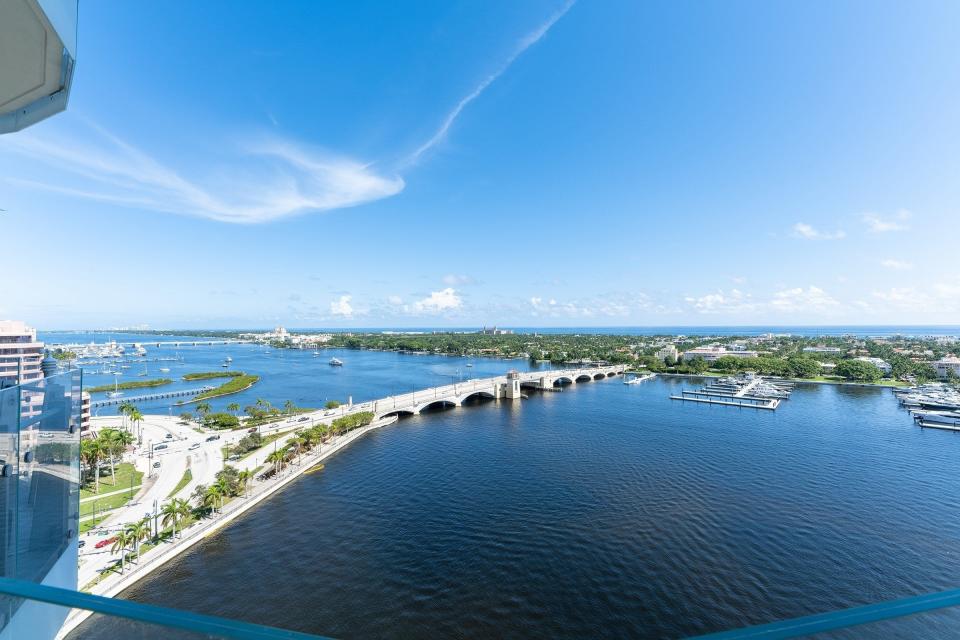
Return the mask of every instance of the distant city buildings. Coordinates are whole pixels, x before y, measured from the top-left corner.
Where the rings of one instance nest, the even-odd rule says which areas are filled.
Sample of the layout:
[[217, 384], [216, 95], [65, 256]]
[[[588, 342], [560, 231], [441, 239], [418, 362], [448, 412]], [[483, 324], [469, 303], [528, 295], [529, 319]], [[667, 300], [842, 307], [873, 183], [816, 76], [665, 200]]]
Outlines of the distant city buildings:
[[892, 370], [891, 365], [882, 359], [876, 357], [863, 356], [855, 358], [857, 360], [870, 363], [877, 367], [884, 375], [888, 375]]
[[838, 347], [814, 346], [809, 347], [804, 347], [802, 352], [809, 353], [839, 354], [843, 353], [843, 349]]
[[0, 321], [0, 388], [34, 380], [44, 377], [41, 367], [44, 350], [44, 344], [36, 340], [36, 330], [28, 326], [23, 321]]
[[510, 335], [515, 334], [513, 330], [504, 329], [500, 329], [496, 326], [488, 329], [485, 325], [479, 333], [483, 335]]
[[758, 356], [758, 352], [744, 349], [740, 349], [728, 350], [725, 346], [713, 345], [709, 345], [691, 349], [683, 353], [682, 357], [683, 361], [689, 361], [700, 358], [707, 362], [712, 362], [721, 357], [728, 356], [743, 358], [754, 358]]
[[952, 373], [960, 378], [960, 358], [953, 356], [947, 356], [932, 363], [931, 363], [939, 378], [946, 378]]
[[661, 360], [673, 359], [674, 361], [678, 359], [679, 353], [675, 345], [671, 344], [664, 346], [655, 353], [655, 357]]
[[306, 347], [311, 346], [318, 346], [330, 341], [334, 337], [330, 333], [312, 334], [299, 334], [291, 333], [282, 326], [277, 326], [271, 332], [257, 333], [244, 333], [239, 335], [239, 339], [251, 340], [258, 343], [284, 342], [294, 346]]

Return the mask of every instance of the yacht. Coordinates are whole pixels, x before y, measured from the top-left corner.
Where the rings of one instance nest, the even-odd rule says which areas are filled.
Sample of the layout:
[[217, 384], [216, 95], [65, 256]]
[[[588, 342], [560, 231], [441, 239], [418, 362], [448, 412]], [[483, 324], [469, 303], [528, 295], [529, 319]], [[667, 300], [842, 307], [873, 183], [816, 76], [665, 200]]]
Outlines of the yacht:
[[334, 356], [328, 363], [332, 366], [343, 366], [343, 362]]
[[225, 358], [225, 362], [228, 363], [232, 362], [233, 361], [232, 357], [228, 356]]
[[162, 373], [169, 373], [171, 369], [164, 367], [162, 368], [161, 368], [158, 370]]
[[474, 365], [471, 363], [467, 363], [465, 366], [469, 368], [472, 368]]

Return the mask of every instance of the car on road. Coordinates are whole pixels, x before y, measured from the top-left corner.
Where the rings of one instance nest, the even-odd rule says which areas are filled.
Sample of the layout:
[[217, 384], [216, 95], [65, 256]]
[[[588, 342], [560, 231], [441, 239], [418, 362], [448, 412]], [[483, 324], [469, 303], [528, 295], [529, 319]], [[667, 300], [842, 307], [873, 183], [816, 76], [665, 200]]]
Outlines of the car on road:
[[86, 540], [79, 540], [78, 544], [78, 548], [82, 548], [81, 549], [85, 546], [86, 542]]
[[157, 461], [153, 463], [153, 467], [156, 468], [160, 468], [161, 466], [161, 462], [159, 461]]
[[249, 433], [254, 433], [258, 431], [258, 427], [252, 427], [246, 431]]
[[209, 442], [215, 441], [220, 439], [220, 435], [211, 435], [206, 438], [206, 441]]
[[154, 446], [154, 450], [156, 451], [165, 449], [169, 448], [167, 444], [162, 443]]
[[171, 433], [167, 433], [165, 436], [165, 440], [169, 440], [173, 439], [173, 435]]
[[297, 422], [304, 422], [309, 420], [310, 418], [306, 416], [305, 416], [298, 419]]
[[112, 544], [117, 540], [116, 536], [106, 538], [99, 541], [95, 544], [95, 548], [99, 549], [107, 546], [108, 545]]
[[229, 461], [235, 461], [240, 460], [241, 456], [237, 454], [233, 455], [232, 455], [226, 459]]
[[198, 449], [201, 445], [199, 442], [195, 442], [189, 446], [187, 450], [194, 450]]

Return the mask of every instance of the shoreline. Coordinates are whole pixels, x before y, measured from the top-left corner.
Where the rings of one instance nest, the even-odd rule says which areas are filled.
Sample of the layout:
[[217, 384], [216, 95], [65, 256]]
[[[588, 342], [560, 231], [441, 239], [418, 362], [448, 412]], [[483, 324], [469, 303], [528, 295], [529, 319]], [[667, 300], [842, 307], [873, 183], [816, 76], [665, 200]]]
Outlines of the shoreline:
[[[189, 549], [235, 520], [252, 508], [279, 491], [314, 467], [323, 460], [344, 448], [370, 431], [394, 424], [399, 420], [399, 416], [389, 416], [363, 427], [339, 436], [340, 440], [330, 445], [327, 449], [304, 456], [296, 466], [292, 464], [272, 482], [261, 490], [227, 503], [221, 513], [186, 530], [181, 538], [164, 548], [157, 548], [157, 555], [144, 557], [135, 570], [125, 574], [112, 574], [95, 585], [89, 592], [96, 595], [114, 597]], [[57, 640], [65, 640], [92, 612], [85, 610], [73, 610], [58, 633]]]

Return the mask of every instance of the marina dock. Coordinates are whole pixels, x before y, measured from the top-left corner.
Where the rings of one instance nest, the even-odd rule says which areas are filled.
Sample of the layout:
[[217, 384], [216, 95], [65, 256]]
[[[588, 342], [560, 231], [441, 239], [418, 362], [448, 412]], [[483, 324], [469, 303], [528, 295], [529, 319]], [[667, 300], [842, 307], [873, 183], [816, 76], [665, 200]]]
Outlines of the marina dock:
[[717, 381], [706, 385], [699, 390], [684, 390], [678, 395], [671, 395], [669, 399], [717, 405], [768, 410], [775, 410], [783, 400], [788, 399], [793, 387], [793, 383], [752, 375], [721, 378]]

